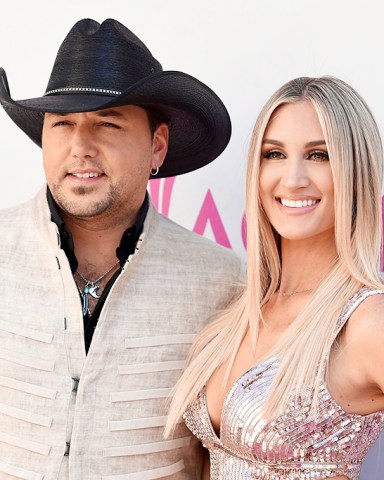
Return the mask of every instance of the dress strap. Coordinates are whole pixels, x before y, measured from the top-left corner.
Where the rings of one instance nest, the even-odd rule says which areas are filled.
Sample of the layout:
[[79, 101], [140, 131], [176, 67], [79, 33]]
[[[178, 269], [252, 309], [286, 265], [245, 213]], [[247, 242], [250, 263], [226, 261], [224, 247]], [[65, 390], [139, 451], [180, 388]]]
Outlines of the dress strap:
[[376, 289], [369, 287], [364, 287], [359, 290], [348, 300], [343, 309], [339, 317], [336, 328], [334, 337], [335, 339], [343, 327], [349, 319], [352, 314], [356, 309], [367, 297], [378, 294], [384, 294], [384, 290]]

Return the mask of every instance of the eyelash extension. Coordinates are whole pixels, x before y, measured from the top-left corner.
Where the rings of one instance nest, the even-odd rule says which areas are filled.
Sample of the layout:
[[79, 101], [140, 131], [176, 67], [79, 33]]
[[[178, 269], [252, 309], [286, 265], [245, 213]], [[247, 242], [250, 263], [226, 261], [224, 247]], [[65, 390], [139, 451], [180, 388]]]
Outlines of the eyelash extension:
[[321, 159], [323, 160], [329, 160], [329, 156], [328, 152], [326, 152], [321, 150], [317, 150], [309, 153], [308, 156], [309, 158], [313, 156], [313, 155], [317, 155], [323, 158]]
[[268, 151], [263, 154], [263, 158], [271, 158], [272, 154], [283, 155], [284, 155], [283, 153], [277, 150], [272, 150]]
[[[328, 152], [321, 150], [315, 150], [309, 152], [306, 157], [308, 160], [312, 160], [318, 162], [329, 161], [329, 156]], [[285, 158], [285, 154], [278, 150], [268, 150], [262, 154], [262, 158], [267, 159], [276, 159]], [[318, 158], [314, 158], [317, 154]]]

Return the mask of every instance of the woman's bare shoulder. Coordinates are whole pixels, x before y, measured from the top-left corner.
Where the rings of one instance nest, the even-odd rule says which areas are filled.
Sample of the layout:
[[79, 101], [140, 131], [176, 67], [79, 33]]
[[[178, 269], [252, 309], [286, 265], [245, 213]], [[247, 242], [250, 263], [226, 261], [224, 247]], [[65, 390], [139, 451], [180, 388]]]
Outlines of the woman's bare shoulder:
[[384, 294], [378, 294], [367, 297], [351, 316], [346, 328], [346, 344], [351, 346], [354, 351], [355, 358], [361, 365], [370, 381], [379, 386], [384, 392], [384, 371], [382, 367], [384, 363]]
[[349, 325], [350, 330], [356, 334], [362, 334], [371, 332], [373, 328], [384, 332], [384, 290], [382, 294], [369, 295], [359, 306], [350, 318]]

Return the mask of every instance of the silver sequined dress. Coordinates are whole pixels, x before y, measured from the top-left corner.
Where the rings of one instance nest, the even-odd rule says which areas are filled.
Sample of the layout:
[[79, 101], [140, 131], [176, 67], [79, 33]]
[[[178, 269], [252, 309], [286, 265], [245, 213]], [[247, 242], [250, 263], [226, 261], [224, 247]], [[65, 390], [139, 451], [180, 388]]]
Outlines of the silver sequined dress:
[[[211, 480], [320, 480], [343, 474], [352, 480], [358, 480], [361, 464], [369, 448], [384, 428], [384, 411], [364, 416], [346, 413], [331, 396], [324, 381], [318, 394], [319, 406], [316, 415], [310, 412], [310, 394], [303, 394], [300, 400], [292, 401], [284, 412], [272, 421], [264, 422], [260, 415], [261, 409], [267, 397], [269, 388], [278, 369], [279, 360], [276, 356], [258, 364], [242, 375], [233, 385], [226, 396], [222, 412], [220, 438], [215, 433], [208, 414], [205, 387], [199, 394], [196, 400], [191, 403], [184, 415], [185, 422], [191, 431], [199, 438], [210, 453], [211, 467]], [[383, 291], [363, 288], [346, 305], [339, 319], [336, 336], [357, 306], [369, 295], [384, 293]]]

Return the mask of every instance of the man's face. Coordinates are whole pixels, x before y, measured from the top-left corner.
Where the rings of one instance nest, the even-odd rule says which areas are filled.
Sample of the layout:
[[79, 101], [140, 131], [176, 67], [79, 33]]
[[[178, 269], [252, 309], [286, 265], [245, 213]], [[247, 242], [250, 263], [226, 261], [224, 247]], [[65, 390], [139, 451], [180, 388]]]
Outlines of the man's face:
[[42, 141], [44, 168], [48, 185], [56, 202], [62, 210], [64, 217], [68, 215], [79, 219], [106, 218], [125, 223], [134, 221], [137, 212], [143, 201], [151, 169], [161, 165], [166, 154], [168, 139], [168, 129], [165, 124], [161, 125], [152, 136], [150, 130], [146, 111], [140, 107], [129, 105], [93, 112], [59, 114], [45, 113]]

